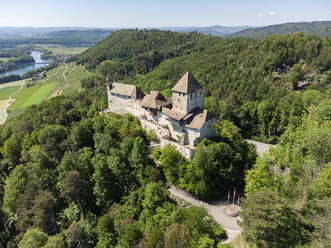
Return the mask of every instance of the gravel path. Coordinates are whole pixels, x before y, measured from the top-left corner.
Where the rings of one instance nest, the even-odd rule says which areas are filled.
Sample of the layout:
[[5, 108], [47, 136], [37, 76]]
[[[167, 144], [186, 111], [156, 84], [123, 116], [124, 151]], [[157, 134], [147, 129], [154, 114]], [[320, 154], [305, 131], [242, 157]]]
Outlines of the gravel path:
[[[227, 203], [222, 202], [218, 203], [207, 203], [199, 200], [195, 197], [183, 190], [179, 189], [175, 186], [171, 186], [168, 190], [170, 194], [178, 197], [192, 204], [192, 205], [205, 208], [208, 212], [215, 220], [219, 224], [223, 227], [226, 232], [227, 232], [228, 238], [224, 243], [230, 243], [236, 239], [241, 232], [241, 228], [238, 226], [237, 222], [241, 217], [231, 217], [226, 214], [224, 210], [228, 207]], [[240, 211], [240, 206], [230, 204], [230, 206]]]
[[11, 95], [9, 97], [7, 100], [4, 100], [0, 101], [0, 125], [4, 124], [8, 116], [7, 111], [7, 110], [11, 104], [13, 104], [15, 101], [15, 99], [11, 97], [21, 91], [26, 81], [23, 81], [25, 82], [17, 85], [20, 85], [20, 88], [15, 92]]
[[0, 101], [0, 125], [4, 124], [5, 120], [6, 122], [7, 115], [6, 110], [9, 105], [10, 100], [8, 99], [6, 100], [4, 100]]
[[263, 153], [268, 153], [270, 148], [273, 147], [275, 147], [275, 145], [273, 145], [265, 143], [255, 141], [251, 140], [245, 140], [250, 144], [251, 144], [255, 145], [258, 156], [262, 156]]
[[[241, 233], [241, 229], [237, 223], [238, 220], [240, 220], [240, 217], [231, 217], [225, 213], [226, 208], [228, 207], [227, 202], [209, 203], [201, 201], [194, 196], [172, 185], [168, 190], [170, 194], [180, 198], [190, 203], [195, 206], [204, 207], [208, 212], [215, 220], [219, 224], [223, 227], [223, 229], [227, 232], [228, 238], [224, 243], [230, 243], [237, 239]], [[264, 153], [268, 153], [271, 146], [272, 147], [276, 146], [251, 140], [245, 140], [249, 143], [255, 145], [258, 154], [260, 157]], [[240, 210], [240, 207], [236, 205], [230, 204], [231, 207], [237, 209], [235, 210]], [[239, 247], [243, 247], [243, 243], [239, 243]]]

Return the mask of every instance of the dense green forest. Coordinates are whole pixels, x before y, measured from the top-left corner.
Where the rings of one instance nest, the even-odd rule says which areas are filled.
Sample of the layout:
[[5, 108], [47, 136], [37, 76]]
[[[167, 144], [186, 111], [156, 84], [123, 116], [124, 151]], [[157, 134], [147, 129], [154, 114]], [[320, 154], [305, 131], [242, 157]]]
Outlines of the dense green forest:
[[250, 28], [228, 35], [231, 37], [238, 37], [257, 38], [261, 39], [274, 34], [289, 34], [297, 32], [302, 31], [306, 33], [309, 33], [323, 37], [331, 36], [331, 21], [316, 21], [312, 22], [298, 22], [279, 24], [262, 27]]
[[170, 89], [188, 69], [207, 90], [207, 98], [205, 102], [205, 107], [218, 116], [221, 120], [226, 119], [231, 121], [242, 130], [242, 136], [275, 143], [283, 132], [290, 126], [300, 126], [302, 115], [307, 111], [307, 107], [322, 98], [330, 91], [331, 71], [331, 39], [322, 38], [301, 32], [290, 35], [273, 35], [261, 40], [242, 38], [223, 38], [193, 33], [186, 34], [155, 30], [149, 31], [126, 30], [114, 32], [107, 38], [83, 53], [77, 61], [93, 71], [102, 79], [119, 80], [126, 83], [137, 84], [143, 91], [156, 90], [161, 90], [165, 95], [170, 96]]
[[[289, 35], [273, 35], [261, 40], [242, 38], [219, 38], [196, 33], [184, 34], [155, 31], [140, 31], [132, 30], [115, 32], [109, 37], [84, 53], [78, 61], [96, 72], [99, 80], [115, 80], [136, 84], [146, 92], [152, 89], [160, 90], [166, 95], [170, 96], [170, 89], [186, 70], [190, 70], [208, 91], [205, 106], [219, 117], [221, 124], [215, 129], [219, 135], [219, 140], [206, 140], [200, 143], [196, 149], [194, 159], [188, 162], [172, 147], [154, 151], [153, 156], [160, 162], [159, 166], [168, 181], [204, 199], [212, 199], [235, 185], [243, 185], [242, 181], [245, 173], [245, 195], [247, 199], [243, 202], [241, 215], [242, 219], [243, 237], [250, 247], [327, 247], [330, 242], [330, 199], [331, 195], [330, 186], [331, 171], [330, 167], [331, 97], [330, 93], [331, 71], [331, 40], [302, 32]], [[241, 135], [280, 144], [268, 155], [255, 161], [254, 153], [248, 145], [242, 140]], [[87, 86], [93, 86], [97, 80], [90, 79], [82, 83]], [[241, 129], [236, 128], [229, 120]], [[249, 169], [253, 162], [253, 168]]]
[[283, 134], [277, 147], [271, 151], [270, 155], [266, 155], [258, 160], [252, 169], [247, 172], [246, 179], [246, 193], [247, 199], [242, 206], [243, 210], [241, 214], [242, 219], [243, 234], [246, 240], [250, 245], [258, 247], [301, 247], [329, 247], [331, 240], [330, 234], [331, 222], [331, 146], [330, 138], [331, 130], [331, 101], [329, 97], [309, 107], [308, 113], [304, 114], [301, 125], [295, 129], [291, 127]]
[[162, 187], [162, 173], [148, 154], [147, 144], [153, 136], [144, 131], [135, 117], [129, 115], [121, 116], [116, 114], [100, 115], [99, 111], [106, 106], [106, 93], [103, 85], [70, 97], [57, 97], [37, 106], [30, 107], [17, 117], [8, 120], [0, 130], [0, 164], [1, 168], [0, 189], [0, 239], [1, 247], [17, 247], [21, 248], [44, 247], [198, 247], [213, 247], [226, 238], [224, 230], [211, 218], [207, 216], [206, 210], [194, 207], [188, 208], [179, 207], [176, 202], [169, 198], [167, 191]]
[[194, 157], [192, 161], [187, 160], [172, 146], [167, 146], [162, 149], [155, 149], [152, 156], [159, 162], [159, 166], [165, 177], [168, 183], [173, 184], [195, 195], [204, 200], [213, 200], [222, 198], [231, 190], [236, 187], [239, 191], [244, 189], [244, 179], [246, 171], [252, 167], [256, 160], [257, 155], [254, 147], [246, 142], [239, 133], [240, 130], [232, 123], [228, 121], [224, 121], [219, 124], [214, 126], [217, 136], [210, 140], [205, 139], [200, 142], [196, 148], [194, 153]]
[[[96, 73], [81, 84], [82, 91], [70, 97], [57, 97], [28, 108], [18, 116], [10, 119], [0, 129], [0, 246], [12, 248], [91, 247], [178, 247], [217, 248], [230, 246], [219, 243], [227, 237], [224, 231], [202, 208], [184, 207], [173, 200], [163, 186], [165, 180], [204, 199], [218, 199], [234, 187], [244, 190], [246, 199], [242, 202], [241, 221], [243, 238], [249, 247], [293, 247], [298, 248], [327, 247], [330, 242], [331, 171], [330, 166], [331, 103], [330, 99], [331, 63], [331, 40], [301, 32], [290, 35], [273, 35], [261, 40], [242, 38], [223, 38], [195, 33], [186, 34], [152, 30], [126, 30], [113, 32], [110, 36], [82, 54], [77, 61]], [[190, 70], [207, 91], [205, 106], [221, 120], [215, 127], [217, 137], [210, 140], [205, 139], [197, 146], [193, 160], [188, 161], [172, 146], [151, 151], [147, 148], [156, 135], [146, 131], [139, 125], [139, 120], [130, 115], [99, 114], [107, 106], [105, 84], [110, 79], [139, 85], [143, 91], [158, 90], [169, 96], [171, 88], [186, 70]], [[257, 159], [255, 149], [245, 141], [244, 136], [279, 143], [269, 154]]]

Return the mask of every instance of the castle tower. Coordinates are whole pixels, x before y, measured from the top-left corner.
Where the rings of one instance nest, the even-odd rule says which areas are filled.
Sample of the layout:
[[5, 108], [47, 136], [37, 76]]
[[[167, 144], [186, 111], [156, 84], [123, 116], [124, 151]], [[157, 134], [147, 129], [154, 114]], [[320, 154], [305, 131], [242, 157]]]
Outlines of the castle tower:
[[179, 112], [184, 113], [190, 113], [193, 109], [198, 108], [204, 109], [204, 89], [199, 83], [193, 76], [190, 72], [186, 72], [184, 75], [177, 83], [172, 89], [172, 109]]

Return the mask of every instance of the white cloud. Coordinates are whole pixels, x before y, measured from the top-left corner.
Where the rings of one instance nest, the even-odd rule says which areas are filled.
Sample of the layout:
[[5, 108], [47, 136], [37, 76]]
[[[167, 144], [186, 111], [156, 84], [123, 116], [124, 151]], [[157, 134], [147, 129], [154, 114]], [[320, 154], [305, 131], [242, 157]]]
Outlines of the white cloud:
[[269, 16], [273, 16], [277, 13], [273, 11], [269, 11], [268, 14]]
[[256, 16], [260, 19], [261, 19], [265, 16], [263, 14], [259, 14]]

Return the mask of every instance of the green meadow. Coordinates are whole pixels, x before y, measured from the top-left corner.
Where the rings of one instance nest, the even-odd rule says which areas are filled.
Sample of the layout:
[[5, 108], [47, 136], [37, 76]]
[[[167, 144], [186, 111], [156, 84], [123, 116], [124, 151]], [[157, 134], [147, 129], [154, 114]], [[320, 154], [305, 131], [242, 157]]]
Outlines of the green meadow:
[[[48, 72], [47, 73], [47, 77], [39, 81], [34, 81], [30, 82], [22, 88], [22, 89], [12, 96], [16, 101], [8, 108], [9, 116], [16, 115], [13, 113], [19, 113], [25, 108], [34, 104], [40, 104], [43, 100], [63, 94], [64, 95], [69, 95], [77, 92], [80, 87], [81, 80], [91, 75], [83, 66], [78, 66], [73, 63], [66, 65], [61, 65]], [[0, 98], [6, 99], [18, 90], [20, 86], [1, 88], [0, 91]], [[67, 80], [64, 79], [64, 74]]]
[[21, 87], [19, 86], [10, 86], [12, 87], [0, 88], [0, 100], [5, 100], [7, 99], [17, 91]]
[[89, 48], [90, 47], [84, 47], [66, 46], [56, 45], [44, 44], [40, 44], [36, 46], [49, 50], [55, 55], [66, 55], [73, 54], [71, 55], [79, 54], [83, 52]]

